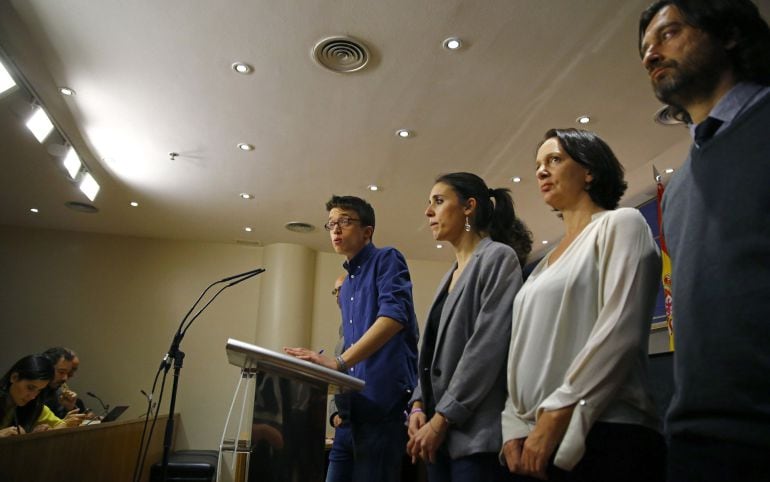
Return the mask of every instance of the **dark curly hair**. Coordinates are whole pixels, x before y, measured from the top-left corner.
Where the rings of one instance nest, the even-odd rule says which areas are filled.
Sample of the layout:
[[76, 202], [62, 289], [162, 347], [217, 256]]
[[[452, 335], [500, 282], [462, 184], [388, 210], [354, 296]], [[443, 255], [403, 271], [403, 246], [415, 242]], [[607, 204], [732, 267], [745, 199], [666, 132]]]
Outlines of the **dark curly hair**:
[[372, 234], [375, 227], [375, 213], [373, 207], [364, 199], [354, 196], [343, 196], [333, 195], [326, 204], [326, 211], [329, 212], [334, 208], [349, 210], [354, 211], [358, 216], [362, 227], [372, 226]]
[[62, 359], [66, 361], [71, 361], [75, 358], [75, 353], [71, 350], [67, 348], [58, 346], [60, 347], [52, 347], [43, 352], [42, 355], [47, 357], [51, 361], [54, 366]]
[[557, 138], [561, 146], [573, 160], [589, 170], [593, 179], [586, 189], [593, 202], [603, 208], [609, 210], [616, 209], [621, 198], [627, 188], [627, 184], [624, 179], [624, 169], [609, 146], [595, 132], [572, 128], [565, 129], [549, 129], [545, 134], [543, 139], [538, 145], [538, 150], [547, 139]]
[[675, 6], [681, 13], [686, 23], [709, 34], [723, 45], [734, 42], [734, 46], [726, 50], [737, 79], [741, 81], [750, 81], [764, 85], [770, 85], [770, 28], [767, 23], [761, 16], [755, 4], [748, 0], [658, 0], [641, 13], [639, 24], [639, 46], [640, 55], [644, 55], [641, 49], [642, 41], [647, 28], [654, 17], [662, 8], [668, 5]]
[[461, 202], [465, 203], [470, 197], [476, 199], [476, 213], [471, 222], [476, 231], [488, 233], [493, 240], [507, 245], [513, 248], [522, 267], [523, 267], [531, 250], [532, 240], [531, 234], [524, 224], [515, 214], [513, 201], [508, 188], [489, 189], [481, 177], [467, 172], [459, 172], [441, 175], [434, 182], [448, 184], [457, 195]]

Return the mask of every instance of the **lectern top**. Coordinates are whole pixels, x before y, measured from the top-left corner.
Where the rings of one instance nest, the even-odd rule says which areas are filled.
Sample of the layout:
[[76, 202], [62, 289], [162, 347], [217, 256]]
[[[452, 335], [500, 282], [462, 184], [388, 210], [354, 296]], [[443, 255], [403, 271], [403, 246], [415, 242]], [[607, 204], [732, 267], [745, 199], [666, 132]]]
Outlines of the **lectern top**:
[[315, 383], [323, 383], [344, 390], [361, 391], [365, 385], [364, 381], [313, 363], [298, 359], [291, 356], [231, 338], [227, 343], [226, 348], [229, 362], [233, 365], [244, 368], [253, 368], [259, 371], [281, 375], [287, 378]]

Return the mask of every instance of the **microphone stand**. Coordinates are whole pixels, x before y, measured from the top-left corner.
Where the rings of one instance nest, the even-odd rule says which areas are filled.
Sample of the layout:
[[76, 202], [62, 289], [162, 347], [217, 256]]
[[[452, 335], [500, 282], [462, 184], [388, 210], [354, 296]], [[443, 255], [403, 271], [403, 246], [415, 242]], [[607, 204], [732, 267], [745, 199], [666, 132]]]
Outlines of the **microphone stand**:
[[87, 395], [91, 397], [96, 399], [100, 404], [103, 410], [102, 417], [106, 415], [109, 411], [109, 404], [105, 404], [100, 397], [99, 397], [92, 392], [86, 392]]
[[164, 377], [168, 371], [172, 360], [174, 367], [172, 389], [170, 403], [169, 414], [164, 435], [163, 450], [162, 481], [166, 482], [167, 478], [167, 474], [168, 460], [174, 428], [174, 414], [180, 371], [182, 367], [185, 354], [179, 348], [181, 343], [182, 337], [181, 331], [179, 329], [175, 335], [168, 353], [165, 359]]
[[[169, 412], [169, 416], [166, 423], [163, 445], [162, 474], [162, 481], [167, 482], [168, 459], [170, 451], [174, 428], [174, 413], [180, 373], [185, 355], [180, 349], [181, 343], [187, 331], [195, 320], [214, 300], [225, 289], [262, 273], [265, 269], [260, 268], [251, 271], [228, 277], [213, 283], [207, 287], [182, 320], [175, 334], [168, 352], [164, 357], [161, 363], [164, 371], [164, 379], [173, 363], [174, 370]], [[209, 300], [185, 326], [188, 317], [211, 287], [225, 282], [230, 282], [223, 287]]]

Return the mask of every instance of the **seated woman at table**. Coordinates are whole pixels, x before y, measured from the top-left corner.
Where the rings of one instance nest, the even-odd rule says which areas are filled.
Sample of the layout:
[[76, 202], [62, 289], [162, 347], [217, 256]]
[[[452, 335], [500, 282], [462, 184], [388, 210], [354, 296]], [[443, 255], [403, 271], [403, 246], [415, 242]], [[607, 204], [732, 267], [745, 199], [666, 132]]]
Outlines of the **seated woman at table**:
[[25, 434], [31, 432], [46, 430], [50, 428], [62, 428], [79, 425], [80, 420], [77, 416], [60, 419], [53, 414], [43, 403], [40, 394], [49, 384], [54, 376], [54, 367], [46, 357], [41, 355], [28, 355], [17, 361], [5, 374], [0, 380], [0, 437]]
[[661, 270], [658, 250], [642, 214], [634, 208], [616, 208], [626, 188], [623, 169], [607, 144], [592, 132], [573, 129], [549, 129], [538, 149], [535, 164], [538, 187], [545, 203], [558, 212], [566, 231], [561, 241], [538, 263], [515, 298], [508, 364], [508, 399], [502, 416], [503, 456], [510, 471], [518, 475], [512, 480], [545, 479], [575, 481], [658, 481], [664, 479], [665, 445], [647, 383], [647, 342]]

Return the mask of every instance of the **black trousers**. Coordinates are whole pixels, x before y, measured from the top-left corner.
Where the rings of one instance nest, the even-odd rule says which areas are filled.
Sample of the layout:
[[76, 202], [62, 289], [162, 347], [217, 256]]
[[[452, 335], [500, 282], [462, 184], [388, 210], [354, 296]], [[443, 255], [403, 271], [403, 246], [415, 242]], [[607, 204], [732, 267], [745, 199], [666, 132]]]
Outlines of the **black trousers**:
[[709, 437], [693, 436], [672, 436], [669, 442], [669, 461], [667, 470], [669, 482], [715, 482], [732, 481], [749, 482], [770, 481], [770, 447], [761, 447], [714, 439]]
[[[638, 425], [597, 422], [590, 431], [586, 439], [586, 451], [580, 462], [570, 471], [565, 471], [556, 467], [551, 463], [548, 469], [548, 480], [559, 482], [664, 482], [666, 466], [666, 446], [663, 436], [658, 432]], [[516, 482], [532, 482], [540, 480], [534, 478], [512, 475], [510, 480]]]

